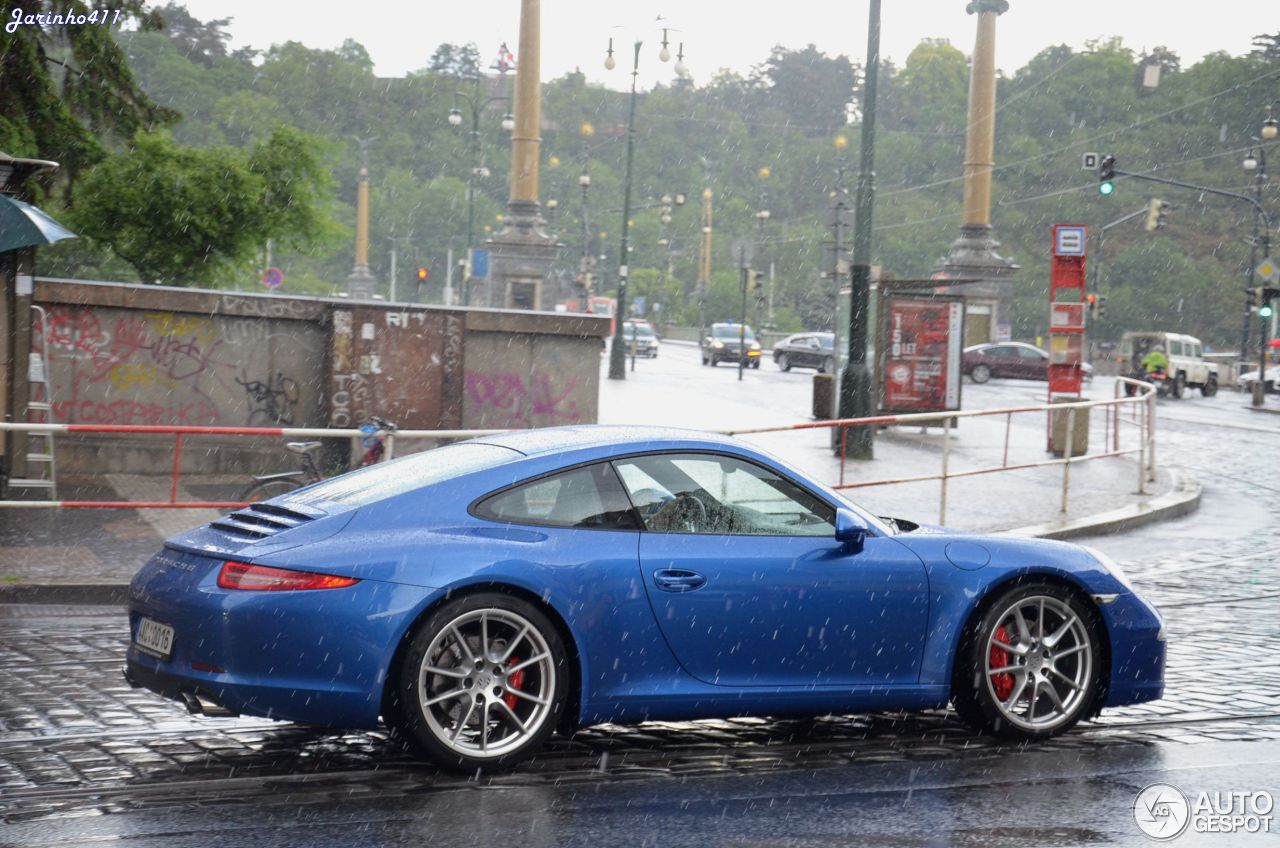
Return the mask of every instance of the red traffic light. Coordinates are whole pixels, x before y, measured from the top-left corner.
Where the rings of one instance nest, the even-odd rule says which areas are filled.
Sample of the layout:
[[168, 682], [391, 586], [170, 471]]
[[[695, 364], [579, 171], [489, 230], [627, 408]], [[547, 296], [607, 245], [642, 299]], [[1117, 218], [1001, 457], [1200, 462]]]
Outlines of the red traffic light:
[[423, 282], [427, 281], [429, 277], [429, 270], [424, 267], [419, 267], [416, 272], [418, 281]]

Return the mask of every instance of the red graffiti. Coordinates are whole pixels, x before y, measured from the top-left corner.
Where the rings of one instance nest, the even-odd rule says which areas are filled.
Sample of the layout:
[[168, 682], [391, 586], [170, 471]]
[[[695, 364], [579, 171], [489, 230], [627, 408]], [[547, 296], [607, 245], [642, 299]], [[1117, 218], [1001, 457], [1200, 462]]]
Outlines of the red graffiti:
[[[126, 314], [118, 317], [108, 333], [98, 312], [92, 308], [57, 306], [49, 309], [46, 359], [55, 378], [54, 395], [62, 398], [53, 406], [55, 420], [70, 423], [151, 424], [219, 424], [219, 414], [202, 383], [219, 380], [218, 369], [228, 370], [232, 367], [214, 358], [221, 343], [207, 318], [166, 313]], [[107, 400], [119, 391], [136, 395], [132, 399]], [[176, 392], [188, 394], [187, 399], [171, 398]]]
[[[487, 426], [518, 428], [580, 422], [581, 418], [577, 402], [570, 397], [577, 388], [577, 380], [571, 378], [557, 389], [553, 387], [549, 375], [537, 374], [527, 381], [520, 375], [510, 372], [489, 373], [467, 372], [465, 379], [465, 390], [475, 412], [481, 416]], [[534, 418], [546, 418], [535, 422]]]
[[109, 402], [85, 401], [59, 401], [54, 403], [52, 411], [56, 420], [87, 424], [134, 425], [214, 425], [218, 424], [218, 411], [206, 401], [167, 405], [130, 400], [120, 400]]

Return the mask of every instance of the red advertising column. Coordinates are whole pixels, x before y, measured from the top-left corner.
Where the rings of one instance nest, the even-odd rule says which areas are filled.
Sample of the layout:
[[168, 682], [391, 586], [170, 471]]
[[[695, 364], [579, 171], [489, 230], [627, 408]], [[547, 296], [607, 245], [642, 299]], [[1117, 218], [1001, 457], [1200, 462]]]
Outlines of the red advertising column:
[[881, 296], [877, 350], [883, 368], [879, 385], [878, 412], [895, 414], [958, 410], [960, 406], [960, 373], [964, 310], [962, 297], [887, 294]]
[[[1084, 342], [1086, 319], [1086, 269], [1087, 233], [1085, 225], [1053, 225], [1053, 253], [1051, 263], [1048, 386], [1049, 403], [1053, 403], [1056, 396], [1079, 397], [1083, 381]], [[1049, 448], [1053, 451], [1051, 414]]]

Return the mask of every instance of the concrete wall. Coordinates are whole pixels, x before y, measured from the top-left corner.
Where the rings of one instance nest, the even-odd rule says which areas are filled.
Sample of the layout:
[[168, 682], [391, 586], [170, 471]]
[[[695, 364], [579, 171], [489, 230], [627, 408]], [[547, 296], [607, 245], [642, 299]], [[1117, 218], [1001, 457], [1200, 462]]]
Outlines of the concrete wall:
[[[601, 339], [608, 332], [608, 320], [590, 316], [492, 310], [471, 310], [313, 298], [241, 294], [121, 284], [38, 279], [34, 299], [45, 311], [48, 326], [36, 325], [31, 347], [47, 361], [54, 418], [58, 423], [325, 427], [358, 425], [373, 413], [414, 429], [542, 426], [596, 421]], [[93, 435], [59, 440], [60, 472], [168, 472], [172, 458], [170, 438]], [[232, 472], [283, 465], [278, 438], [255, 442], [191, 437], [183, 466], [191, 470]]]

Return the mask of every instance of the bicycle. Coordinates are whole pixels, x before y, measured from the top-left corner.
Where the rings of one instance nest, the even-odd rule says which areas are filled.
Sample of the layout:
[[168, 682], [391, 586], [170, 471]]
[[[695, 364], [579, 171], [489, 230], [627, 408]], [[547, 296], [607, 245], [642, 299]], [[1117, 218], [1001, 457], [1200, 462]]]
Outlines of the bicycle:
[[[323, 480], [326, 476], [321, 470], [315, 455], [323, 443], [317, 440], [285, 443], [288, 450], [300, 456], [301, 466], [299, 470], [252, 476], [254, 481], [242, 494], [240, 500], [250, 503], [255, 503], [273, 498]], [[397, 425], [377, 416], [369, 416], [369, 423], [360, 426], [362, 447], [365, 449], [360, 461], [348, 470], [376, 464], [384, 458], [386, 451], [386, 439], [396, 433]]]

